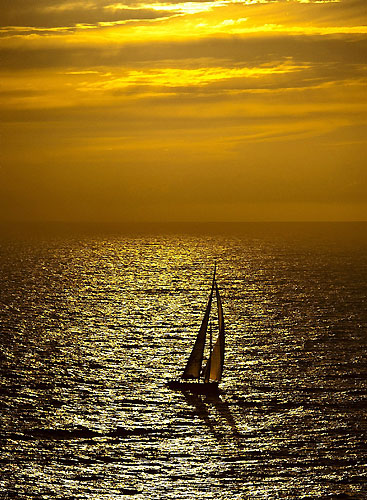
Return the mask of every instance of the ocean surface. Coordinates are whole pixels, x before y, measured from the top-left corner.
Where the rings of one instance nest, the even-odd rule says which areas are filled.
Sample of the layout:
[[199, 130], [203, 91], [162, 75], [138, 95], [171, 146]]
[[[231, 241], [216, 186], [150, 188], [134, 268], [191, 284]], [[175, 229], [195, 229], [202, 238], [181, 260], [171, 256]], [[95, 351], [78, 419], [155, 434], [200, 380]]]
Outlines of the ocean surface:
[[[0, 499], [217, 499], [367, 499], [367, 224], [253, 224], [106, 227], [100, 226], [4, 227], [0, 239]], [[163, 382], [180, 374], [190, 353], [205, 309], [215, 260], [217, 264], [217, 280], [223, 303], [226, 334], [225, 368], [218, 398], [171, 391]]]

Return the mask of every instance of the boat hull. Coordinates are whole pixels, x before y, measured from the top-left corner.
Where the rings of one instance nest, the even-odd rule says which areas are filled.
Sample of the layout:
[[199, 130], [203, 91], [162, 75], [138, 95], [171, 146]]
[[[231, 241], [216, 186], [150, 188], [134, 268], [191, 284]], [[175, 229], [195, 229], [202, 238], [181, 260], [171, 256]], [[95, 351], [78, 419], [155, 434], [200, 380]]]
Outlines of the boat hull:
[[219, 390], [218, 386], [218, 382], [207, 382], [180, 380], [169, 380], [165, 385], [171, 389], [182, 391], [187, 391], [198, 394], [218, 394]]

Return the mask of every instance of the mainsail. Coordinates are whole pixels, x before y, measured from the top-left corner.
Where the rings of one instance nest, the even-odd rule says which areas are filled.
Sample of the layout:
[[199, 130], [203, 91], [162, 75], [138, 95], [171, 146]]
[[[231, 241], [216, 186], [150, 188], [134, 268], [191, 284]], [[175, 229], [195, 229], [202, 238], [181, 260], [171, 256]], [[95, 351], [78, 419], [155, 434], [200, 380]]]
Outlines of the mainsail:
[[224, 328], [224, 324], [223, 311], [221, 299], [218, 287], [215, 281], [215, 287], [217, 303], [218, 313], [218, 318], [219, 334], [213, 349], [211, 353], [205, 369], [204, 381], [209, 383], [209, 380], [218, 381], [218, 383], [221, 379], [223, 369], [224, 361], [224, 351], [225, 345]]
[[190, 356], [184, 371], [181, 377], [185, 379], [194, 378], [199, 378], [202, 364], [206, 335], [209, 319], [211, 308], [212, 299], [215, 281], [215, 276], [216, 268], [214, 268], [214, 272], [212, 285], [210, 294], [207, 306], [202, 322], [197, 338]]

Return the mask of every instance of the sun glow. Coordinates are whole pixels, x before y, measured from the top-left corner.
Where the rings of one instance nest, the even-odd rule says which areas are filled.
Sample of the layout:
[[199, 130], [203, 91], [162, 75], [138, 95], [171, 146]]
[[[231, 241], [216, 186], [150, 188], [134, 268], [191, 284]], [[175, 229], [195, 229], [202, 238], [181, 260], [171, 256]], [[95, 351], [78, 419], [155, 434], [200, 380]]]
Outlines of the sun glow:
[[232, 2], [228, 0], [219, 0], [217, 1], [189, 2], [173, 3], [163, 3], [158, 2], [154, 3], [143, 3], [132, 6], [127, 5], [123, 4], [115, 4], [108, 7], [113, 10], [139, 10], [144, 9], [156, 11], [166, 11], [175, 13], [186, 14], [194, 14], [211, 10], [216, 7], [222, 7]]

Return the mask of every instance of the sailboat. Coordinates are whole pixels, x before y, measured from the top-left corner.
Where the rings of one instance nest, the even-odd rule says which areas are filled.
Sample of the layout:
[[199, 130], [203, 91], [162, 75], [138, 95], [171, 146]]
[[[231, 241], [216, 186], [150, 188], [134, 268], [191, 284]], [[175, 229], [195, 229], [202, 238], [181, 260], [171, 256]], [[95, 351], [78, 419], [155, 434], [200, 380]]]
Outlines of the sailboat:
[[[224, 361], [225, 336], [224, 333], [224, 323], [222, 303], [216, 279], [216, 264], [214, 270], [211, 289], [206, 309], [196, 340], [182, 375], [178, 379], [167, 381], [167, 386], [172, 389], [179, 390], [186, 390], [197, 393], [204, 394], [214, 394], [218, 392], [218, 385], [222, 377]], [[212, 347], [212, 330], [210, 320], [210, 316], [214, 292], [216, 297], [218, 321], [218, 337]], [[209, 355], [205, 367], [203, 368], [204, 349], [205, 347], [208, 326], [209, 324], [210, 340]]]

